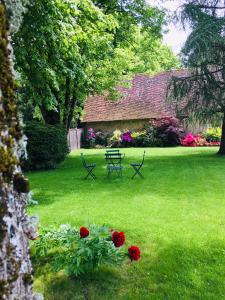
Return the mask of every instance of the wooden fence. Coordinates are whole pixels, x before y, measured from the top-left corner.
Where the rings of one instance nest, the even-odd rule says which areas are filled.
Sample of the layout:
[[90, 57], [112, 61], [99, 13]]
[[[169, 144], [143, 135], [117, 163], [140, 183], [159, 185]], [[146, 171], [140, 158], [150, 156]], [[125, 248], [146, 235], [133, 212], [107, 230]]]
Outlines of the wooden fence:
[[70, 152], [71, 151], [77, 150], [81, 148], [81, 141], [83, 129], [73, 128], [69, 130], [68, 137], [68, 143], [70, 148]]

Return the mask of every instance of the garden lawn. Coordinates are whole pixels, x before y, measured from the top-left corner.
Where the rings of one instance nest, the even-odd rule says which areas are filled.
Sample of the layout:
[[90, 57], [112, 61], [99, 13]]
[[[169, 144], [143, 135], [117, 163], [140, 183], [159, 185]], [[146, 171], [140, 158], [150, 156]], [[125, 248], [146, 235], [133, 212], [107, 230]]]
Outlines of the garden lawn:
[[101, 299], [133, 299], [169, 299], [173, 300], [182, 299], [220, 300], [225, 299], [225, 158], [214, 155], [218, 148], [178, 148], [146, 148], [146, 160], [142, 170], [144, 176], [143, 180], [137, 177], [133, 180], [129, 179], [134, 174], [128, 163], [141, 160], [144, 149], [137, 148], [121, 149], [126, 155], [124, 161], [124, 175], [122, 179], [118, 179], [115, 175], [110, 179], [106, 179], [106, 169], [104, 157], [105, 150], [84, 150], [87, 161], [97, 163], [96, 173], [97, 181], [83, 179], [86, 173], [81, 164], [79, 152], [70, 154], [64, 163], [54, 170], [48, 171], [28, 173], [34, 195], [34, 199], [39, 201], [39, 205], [29, 209], [29, 213], [39, 215], [42, 226], [69, 223], [77, 226], [86, 225], [90, 223], [103, 224], [120, 231], [124, 231], [126, 236], [126, 248], [130, 245], [138, 245], [141, 250], [141, 258], [139, 262], [130, 263], [128, 259], [121, 267], [104, 267], [97, 272], [84, 275], [77, 279], [68, 278], [63, 271], [56, 274], [51, 271], [47, 264], [35, 270], [35, 289], [43, 293], [46, 300]]

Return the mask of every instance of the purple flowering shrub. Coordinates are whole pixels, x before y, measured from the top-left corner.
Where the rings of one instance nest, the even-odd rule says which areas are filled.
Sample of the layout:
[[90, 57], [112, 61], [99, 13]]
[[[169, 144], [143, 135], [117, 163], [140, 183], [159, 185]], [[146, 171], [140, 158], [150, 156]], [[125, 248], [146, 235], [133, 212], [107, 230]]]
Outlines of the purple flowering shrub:
[[155, 133], [154, 132], [155, 138], [155, 146], [176, 146], [181, 144], [181, 131], [179, 127], [179, 123], [177, 119], [172, 117], [165, 117], [163, 118], [158, 119], [151, 121], [150, 120], [150, 125], [153, 126]]
[[132, 135], [130, 131], [128, 131], [124, 132], [121, 136], [121, 145], [125, 147], [128, 147], [133, 145], [133, 140]]
[[132, 136], [130, 131], [126, 131], [128, 132], [124, 132], [121, 137], [123, 143], [124, 142], [131, 143], [133, 140]]

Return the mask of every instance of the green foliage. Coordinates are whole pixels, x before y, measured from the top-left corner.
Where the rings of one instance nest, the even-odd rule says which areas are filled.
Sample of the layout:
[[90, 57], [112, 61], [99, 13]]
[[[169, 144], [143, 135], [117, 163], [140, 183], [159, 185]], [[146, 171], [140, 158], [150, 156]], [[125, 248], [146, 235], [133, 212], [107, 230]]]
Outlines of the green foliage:
[[107, 146], [108, 145], [109, 135], [108, 133], [105, 133], [99, 130], [96, 130], [96, 134], [95, 141], [96, 145], [105, 146]]
[[189, 1], [184, 4], [181, 17], [184, 23], [188, 22], [192, 30], [188, 38], [182, 51], [184, 65], [191, 70], [186, 77], [178, 78], [175, 77], [171, 82], [169, 96], [176, 104], [177, 110], [185, 116], [190, 116], [203, 122], [209, 122], [213, 125], [223, 122], [223, 136], [220, 147], [219, 154], [225, 155], [225, 83], [224, 85], [225, 71], [224, 65], [225, 57], [225, 41], [224, 37], [225, 23], [225, 16], [221, 14], [221, 7], [223, 7], [223, 1], [210, 1], [195, 0]]
[[137, 147], [144, 147], [151, 146], [153, 143], [154, 136], [153, 133], [154, 129], [150, 126], [146, 126], [144, 130], [140, 131], [136, 131], [132, 132], [131, 137], [132, 135], [133, 141], [133, 145]]
[[221, 139], [222, 131], [220, 127], [213, 127], [215, 128], [211, 128], [207, 129], [206, 134], [205, 132], [204, 137], [208, 140], [206, 141], [219, 142]]
[[68, 129], [71, 123], [75, 124], [81, 113], [80, 109], [83, 105], [83, 101], [90, 95], [95, 93], [102, 94], [108, 90], [110, 99], [119, 97], [115, 87], [125, 78], [136, 72], [147, 72], [151, 73], [166, 69], [177, 65], [177, 60], [168, 48], [161, 45], [160, 34], [164, 20], [164, 12], [146, 5], [145, 1], [109, 1], [74, 0], [70, 1], [56, 0], [34, 0], [28, 7], [19, 31], [13, 37], [16, 68], [20, 75], [19, 82], [19, 98], [24, 115], [30, 112], [31, 119], [38, 106], [45, 122], [49, 124], [62, 124]]
[[115, 247], [112, 241], [109, 228], [103, 226], [99, 227], [94, 225], [89, 228], [90, 232], [89, 236], [85, 238], [80, 237], [79, 231], [74, 227], [67, 225], [61, 225], [58, 229], [50, 228], [43, 228], [37, 241], [33, 245], [33, 259], [40, 267], [44, 261], [48, 260], [51, 257], [50, 261], [55, 272], [64, 269], [70, 276], [74, 275], [75, 276], [98, 269], [101, 265], [108, 264], [118, 264], [122, 262], [124, 255], [119, 248]]
[[134, 56], [132, 60], [133, 64], [131, 67], [133, 73], [142, 73], [155, 74], [155, 73], [167, 70], [176, 69], [180, 67], [180, 64], [178, 59], [172, 51], [170, 47], [163, 45], [160, 38], [155, 38], [154, 36], [150, 36], [147, 32], [141, 33], [141, 31], [137, 28], [135, 35], [135, 41], [132, 46], [133, 46], [133, 54]]
[[57, 164], [64, 160], [68, 153], [67, 136], [66, 130], [59, 125], [51, 125], [40, 123], [36, 121], [32, 121], [27, 123], [24, 129], [24, 133], [28, 138], [27, 150], [28, 154], [28, 159], [24, 163], [25, 168], [32, 169], [44, 169], [55, 168]]

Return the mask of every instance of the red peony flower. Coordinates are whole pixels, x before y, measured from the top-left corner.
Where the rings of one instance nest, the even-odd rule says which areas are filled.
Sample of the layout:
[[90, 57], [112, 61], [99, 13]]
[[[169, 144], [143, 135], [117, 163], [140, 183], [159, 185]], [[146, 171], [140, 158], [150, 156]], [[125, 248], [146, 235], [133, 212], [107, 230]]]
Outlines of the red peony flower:
[[138, 261], [140, 258], [140, 249], [136, 246], [130, 246], [128, 250], [129, 256], [132, 262], [133, 260]]
[[89, 234], [89, 230], [85, 227], [81, 227], [80, 230], [80, 234], [81, 238], [86, 238]]
[[117, 231], [113, 232], [112, 236], [112, 240], [115, 246], [115, 247], [119, 247], [123, 245], [125, 241], [125, 237], [124, 232], [115, 232]]

